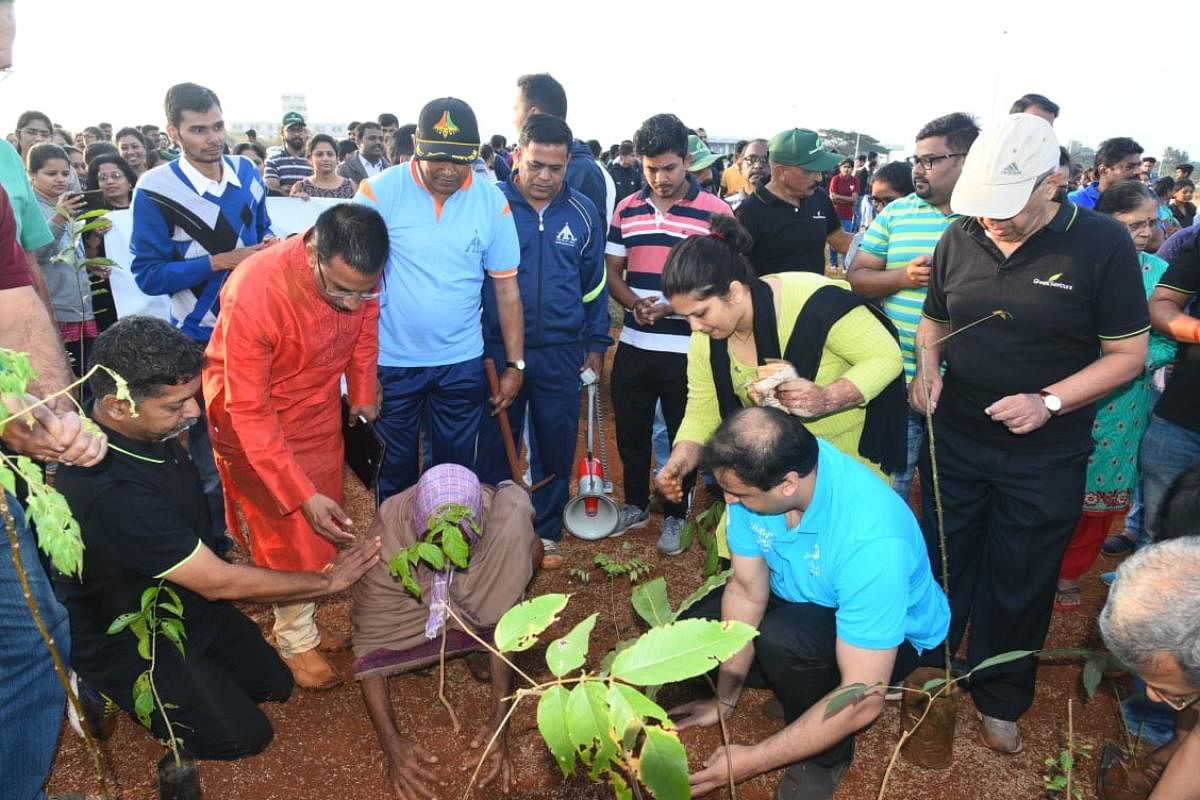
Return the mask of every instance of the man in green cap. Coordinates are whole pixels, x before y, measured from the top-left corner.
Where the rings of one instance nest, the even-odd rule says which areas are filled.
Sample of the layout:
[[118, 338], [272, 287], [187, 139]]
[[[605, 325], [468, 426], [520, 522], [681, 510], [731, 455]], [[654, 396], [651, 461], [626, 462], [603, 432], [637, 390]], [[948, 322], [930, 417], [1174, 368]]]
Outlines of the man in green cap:
[[843, 230], [834, 207], [827, 193], [819, 187], [824, 173], [835, 169], [841, 160], [840, 154], [826, 150], [818, 134], [811, 130], [794, 128], [776, 134], [769, 142], [770, 180], [753, 192], [737, 209], [736, 216], [753, 237], [755, 243], [749, 259], [759, 276], [786, 271], [808, 271], [824, 275], [824, 250], [826, 243], [837, 252], [845, 253], [852, 237]]
[[698, 181], [702, 190], [715, 194], [714, 187], [714, 174], [713, 165], [719, 159], [718, 155], [712, 152], [704, 141], [698, 135], [692, 134], [688, 136], [688, 152], [691, 157], [691, 163], [687, 169]]
[[266, 161], [264, 179], [267, 187], [272, 195], [288, 195], [293, 184], [313, 174], [312, 166], [304, 153], [309, 134], [304, 117], [299, 112], [291, 111], [285, 114], [281, 123], [281, 134], [284, 145], [284, 151]]

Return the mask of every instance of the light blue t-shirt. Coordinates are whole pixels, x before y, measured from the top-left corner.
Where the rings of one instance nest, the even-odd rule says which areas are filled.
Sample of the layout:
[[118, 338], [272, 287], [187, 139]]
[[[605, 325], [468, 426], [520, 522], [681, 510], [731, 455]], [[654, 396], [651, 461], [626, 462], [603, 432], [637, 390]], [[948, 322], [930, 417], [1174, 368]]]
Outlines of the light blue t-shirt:
[[932, 575], [927, 549], [918, 523], [904, 501], [871, 471], [820, 439], [816, 482], [812, 502], [795, 528], [789, 529], [784, 515], [759, 515], [736, 503], [728, 508], [728, 546], [735, 556], [764, 558], [770, 571], [770, 589], [777, 597], [790, 602], [807, 602], [836, 609], [836, 633], [841, 640], [863, 649], [890, 649], [907, 639], [919, 652], [938, 646], [945, 638], [950, 620], [946, 596]]
[[507, 199], [495, 184], [470, 177], [462, 187], [441, 204], [422, 183], [415, 161], [389, 168], [361, 182], [354, 201], [376, 208], [387, 223], [391, 248], [384, 275], [379, 324], [379, 365], [391, 367], [424, 367], [448, 365], [479, 357], [483, 351], [481, 324], [481, 294], [484, 277], [515, 280], [521, 250]]

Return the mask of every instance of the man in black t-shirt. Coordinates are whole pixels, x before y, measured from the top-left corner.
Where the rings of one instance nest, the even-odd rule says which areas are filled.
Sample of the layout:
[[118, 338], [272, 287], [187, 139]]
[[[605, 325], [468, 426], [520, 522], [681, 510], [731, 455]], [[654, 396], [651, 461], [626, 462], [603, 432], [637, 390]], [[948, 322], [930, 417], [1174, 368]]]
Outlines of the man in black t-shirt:
[[[284, 572], [230, 564], [215, 556], [208, 507], [197, 470], [176, 437], [199, 419], [198, 394], [204, 357], [203, 347], [160, 319], [136, 316], [123, 319], [96, 339], [92, 360], [115, 371], [127, 381], [129, 394], [124, 396], [108, 373], [100, 370], [90, 381], [96, 399], [92, 415], [111, 442], [107, 456], [94, 467], [67, 467], [59, 469], [57, 485], [80, 525], [85, 546], [81, 581], [59, 577], [56, 589], [69, 614], [72, 644], [71, 665], [84, 682], [134, 714], [132, 686], [147, 666], [129, 629], [109, 636], [106, 629], [119, 615], [138, 610], [143, 591], [163, 582], [182, 600], [185, 635], [182, 651], [164, 641], [157, 649], [154, 679], [157, 689], [187, 750], [197, 758], [232, 759], [259, 752], [272, 740], [272, 726], [256, 704], [287, 699], [293, 687], [293, 676], [253, 622], [229, 601], [295, 602], [347, 589], [378, 560], [378, 538], [341, 552], [323, 572]], [[168, 737], [161, 714], [153, 713], [151, 730], [158, 739]]]
[[[643, 183], [642, 171], [635, 157], [633, 141], [625, 140], [619, 146], [617, 158], [607, 169], [614, 183], [616, 192], [615, 198], [617, 203], [640, 189]], [[610, 223], [611, 219], [604, 222]]]
[[1155, 410], [1141, 444], [1145, 530], [1151, 542], [1161, 537], [1159, 511], [1168, 490], [1179, 475], [1200, 463], [1200, 320], [1196, 316], [1195, 299], [1200, 290], [1200, 228], [1194, 225], [1174, 234], [1157, 253], [1171, 264], [1155, 288], [1149, 302], [1152, 323], [1155, 329], [1179, 342], [1179, 350], [1172, 375]]
[[814, 130], [791, 129], [777, 134], [769, 143], [770, 179], [743, 202], [734, 213], [752, 235], [755, 243], [749, 257], [754, 269], [759, 276], [786, 271], [807, 271], [824, 275], [824, 252], [826, 243], [839, 253], [845, 253], [852, 237], [843, 230], [835, 209], [827, 193], [819, 187], [824, 173], [835, 169], [841, 160], [839, 154], [827, 152]]
[[[922, 414], [931, 398], [948, 562], [951, 610], [950, 651], [956, 651], [970, 619], [969, 667], [1005, 651], [1040, 649], [1047, 633], [1060, 562], [1081, 510], [1095, 401], [1134, 378], [1146, 360], [1149, 321], [1137, 258], [1129, 234], [1114, 220], [1052, 199], [1063, 178], [1058, 171], [1059, 148], [1051, 126], [1038, 116], [1014, 113], [973, 143], [951, 197], [951, 208], [963, 217], [949, 226], [935, 248], [923, 317], [916, 332], [917, 372], [910, 386], [910, 402]], [[1000, 752], [1015, 753], [1023, 747], [1017, 721], [1032, 703], [1036, 673], [1035, 660], [1028, 658], [981, 672], [970, 681], [973, 700], [982, 717], [984, 742]], [[932, 482], [924, 484], [924, 529], [936, 572], [941, 564]], [[928, 451], [918, 466], [922, 475], [932, 475]]]

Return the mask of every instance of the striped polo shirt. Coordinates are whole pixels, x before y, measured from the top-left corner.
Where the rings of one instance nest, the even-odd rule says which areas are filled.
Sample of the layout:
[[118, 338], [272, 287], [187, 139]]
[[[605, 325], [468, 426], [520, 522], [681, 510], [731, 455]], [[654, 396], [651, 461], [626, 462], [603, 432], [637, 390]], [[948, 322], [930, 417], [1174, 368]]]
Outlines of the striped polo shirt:
[[274, 178], [279, 180], [282, 191], [287, 192], [293, 184], [305, 178], [313, 176], [313, 169], [308, 159], [303, 156], [293, 156], [286, 152], [270, 158], [265, 162], [264, 177], [268, 179]]
[[[904, 269], [911, 260], [923, 255], [931, 257], [942, 233], [958, 215], [952, 214], [948, 216], [913, 193], [890, 203], [873, 221], [863, 237], [860, 250], [886, 261], [885, 269]], [[883, 309], [897, 328], [902, 352], [906, 379], [911, 382], [915, 372], [914, 338], [926, 295], [926, 288], [902, 290], [883, 299]]]
[[[695, 177], [688, 175], [689, 186], [685, 198], [678, 200], [664, 215], [650, 200], [650, 188], [646, 187], [623, 199], [614, 210], [605, 251], [609, 255], [627, 258], [625, 279], [628, 286], [639, 297], [660, 295], [662, 270], [671, 247], [680, 240], [695, 235], [709, 235], [709, 217], [714, 214], [733, 215], [729, 205], [711, 193], [701, 190]], [[687, 354], [691, 332], [689, 324], [682, 316], [670, 315], [649, 326], [638, 324], [630, 311], [626, 310], [620, 341], [645, 350]]]

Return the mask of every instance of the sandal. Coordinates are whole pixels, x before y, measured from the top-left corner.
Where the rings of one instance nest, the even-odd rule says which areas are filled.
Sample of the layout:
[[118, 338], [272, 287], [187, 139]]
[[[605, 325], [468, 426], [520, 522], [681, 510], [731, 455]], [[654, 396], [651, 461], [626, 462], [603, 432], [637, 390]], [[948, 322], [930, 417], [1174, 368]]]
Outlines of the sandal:
[[1124, 555], [1133, 551], [1136, 547], [1136, 540], [1126, 532], [1122, 531], [1120, 533], [1107, 537], [1102, 547], [1102, 553], [1111, 556], [1115, 556]]
[[1080, 586], [1072, 587], [1061, 587], [1057, 589], [1054, 604], [1054, 610], [1060, 612], [1070, 612], [1077, 611], [1080, 607], [1082, 603], [1082, 595]]

